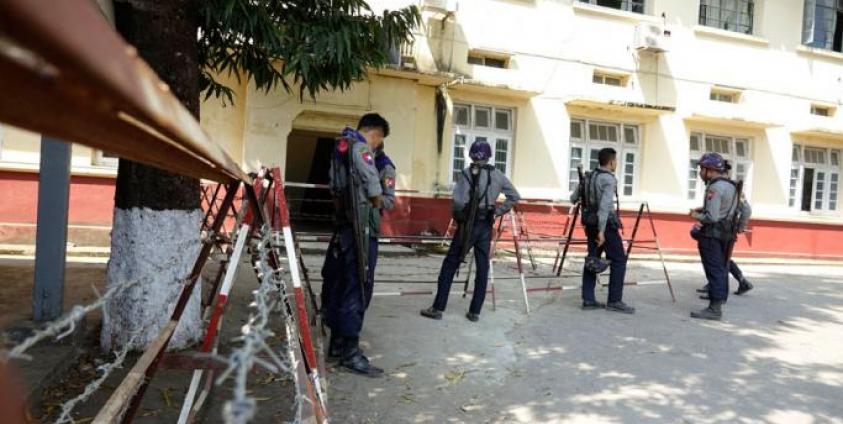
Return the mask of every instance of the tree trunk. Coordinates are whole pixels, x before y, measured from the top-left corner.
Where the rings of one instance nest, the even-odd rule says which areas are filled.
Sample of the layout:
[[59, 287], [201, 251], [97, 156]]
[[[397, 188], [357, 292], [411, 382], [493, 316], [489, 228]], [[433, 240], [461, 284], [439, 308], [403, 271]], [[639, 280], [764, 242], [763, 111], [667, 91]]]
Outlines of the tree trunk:
[[[107, 272], [108, 287], [136, 280], [140, 283], [120, 293], [109, 303], [103, 319], [101, 343], [105, 350], [119, 349], [133, 338], [132, 349], [143, 349], [152, 341], [169, 318], [174, 304], [182, 288], [182, 282], [189, 274], [200, 249], [200, 223], [203, 216], [200, 207], [198, 180], [173, 174], [159, 169], [121, 159], [117, 176], [110, 257]], [[188, 109], [198, 118], [199, 110], [197, 39], [197, 23], [193, 12], [195, 8], [190, 0], [115, 0], [115, 19], [117, 28], [126, 41], [138, 48], [138, 52]], [[186, 347], [201, 338], [200, 288], [202, 284], [197, 284], [179, 325], [169, 345], [173, 349]]]

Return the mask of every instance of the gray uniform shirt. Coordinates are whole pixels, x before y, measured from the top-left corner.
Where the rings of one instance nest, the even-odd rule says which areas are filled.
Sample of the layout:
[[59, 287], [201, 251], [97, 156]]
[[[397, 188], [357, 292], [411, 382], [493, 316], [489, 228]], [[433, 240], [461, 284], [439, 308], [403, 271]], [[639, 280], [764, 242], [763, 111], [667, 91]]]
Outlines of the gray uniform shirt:
[[747, 230], [748, 226], [752, 213], [751, 205], [749, 203], [742, 194], [742, 198], [740, 204], [740, 208], [741, 214], [740, 219], [738, 224], [738, 228], [739, 232], [743, 232]]
[[712, 182], [707, 185], [705, 202], [702, 211], [693, 213], [692, 217], [704, 224], [715, 224], [734, 215], [736, 207], [734, 200], [736, 193], [736, 187], [727, 181], [720, 179]]
[[[358, 185], [357, 190], [359, 203], [363, 204], [373, 197], [381, 196], [383, 192], [380, 179], [379, 174], [374, 162], [374, 157], [367, 143], [357, 142], [349, 146], [349, 152], [353, 168], [352, 173], [358, 175]], [[347, 176], [346, 165], [337, 161], [335, 157], [332, 157], [329, 174], [331, 191], [334, 197], [341, 198], [348, 183]], [[332, 151], [332, 156], [337, 153]]]
[[386, 164], [380, 172], [380, 180], [381, 182], [383, 195], [382, 200], [382, 209], [393, 209], [395, 202], [396, 169], [392, 165]]
[[[589, 193], [585, 194], [593, 196], [589, 204], [598, 204], [598, 231], [604, 232], [608, 222], [612, 222], [618, 227], [620, 227], [620, 223], [615, 206], [615, 201], [617, 182], [614, 174], [606, 170], [602, 170], [606, 172], [600, 172], [592, 171], [589, 176]], [[577, 203], [580, 199], [580, 189], [574, 191], [571, 196], [571, 203]]]
[[[479, 211], [494, 209], [497, 215], [501, 215], [509, 211], [521, 198], [518, 192], [508, 179], [502, 172], [495, 168], [489, 170], [482, 168], [479, 171], [477, 186], [478, 191], [477, 196], [480, 201], [478, 208]], [[471, 170], [469, 166], [463, 170], [459, 175], [454, 189], [452, 207], [454, 211], [462, 211], [471, 199]], [[501, 206], [496, 209], [496, 203], [497, 199], [502, 192], [505, 196], [505, 200]]]

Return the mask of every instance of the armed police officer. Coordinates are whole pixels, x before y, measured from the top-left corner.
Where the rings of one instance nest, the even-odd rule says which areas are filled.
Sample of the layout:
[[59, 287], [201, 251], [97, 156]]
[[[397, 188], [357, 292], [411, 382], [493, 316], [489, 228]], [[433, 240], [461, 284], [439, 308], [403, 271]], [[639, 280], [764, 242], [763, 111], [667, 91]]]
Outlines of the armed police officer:
[[[573, 193], [571, 199], [572, 203], [581, 202], [582, 218], [587, 238], [588, 252], [583, 271], [582, 288], [582, 310], [605, 309], [634, 315], [635, 309], [622, 301], [627, 258], [624, 249], [620, 231], [622, 225], [615, 207], [617, 203], [617, 181], [614, 174], [617, 167], [617, 152], [611, 148], [603, 148], [598, 153], [599, 167], [587, 174], [580, 183], [580, 188]], [[604, 251], [608, 260], [610, 271], [608, 301], [605, 305], [595, 299], [595, 288], [598, 273], [606, 270], [606, 264], [600, 258]]]
[[727, 178], [730, 165], [718, 153], [705, 153], [699, 161], [699, 175], [706, 184], [706, 192], [703, 207], [690, 210], [690, 215], [701, 224], [698, 235], [698, 248], [708, 283], [709, 306], [699, 311], [691, 312], [690, 316], [699, 319], [718, 320], [722, 319], [722, 305], [726, 302], [728, 295], [728, 256], [737, 233], [742, 208], [741, 203], [748, 206], [748, 202], [739, 202], [737, 186], [735, 182]]
[[[734, 294], [737, 295], [743, 295], [755, 288], [744, 275], [742, 271], [734, 260], [730, 258], [728, 265], [729, 274], [738, 281], [738, 287]], [[746, 232], [752, 212], [751, 206], [745, 197], [742, 192], [740, 207], [740, 215], [737, 230], [738, 234]], [[707, 284], [701, 288], [697, 289], [697, 293], [702, 293], [699, 297], [705, 300], [710, 300], [709, 295], [709, 285]], [[697, 224], [692, 228], [691, 237], [698, 241], [701, 225]], [[727, 160], [727, 168], [729, 167]]]
[[[486, 141], [477, 140], [470, 147], [469, 156], [473, 163], [459, 173], [453, 193], [452, 208], [453, 216], [459, 227], [452, 240], [439, 274], [437, 291], [433, 305], [429, 308], [421, 311], [421, 315], [433, 319], [441, 319], [446, 307], [453, 279], [469, 249], [473, 248], [476, 268], [475, 285], [471, 303], [466, 317], [473, 322], [477, 322], [485, 298], [489, 266], [489, 252], [494, 218], [508, 212], [520, 199], [520, 195], [505, 175], [488, 162], [492, 154], [491, 147]], [[496, 206], [496, 201], [502, 191], [506, 199], [501, 206]]]
[[369, 269], [372, 262], [371, 246], [377, 242], [383, 191], [373, 151], [378, 148], [389, 133], [389, 123], [379, 114], [365, 114], [359, 121], [357, 130], [347, 127], [337, 140], [330, 165], [330, 185], [335, 207], [336, 226], [322, 271], [323, 281], [322, 308], [326, 323], [331, 330], [329, 355], [338, 356], [342, 366], [354, 372], [374, 377], [382, 375], [383, 371], [370, 363], [359, 348], [359, 338], [366, 308], [371, 298], [373, 283]]
[[[376, 227], [380, 228], [380, 223], [386, 210], [392, 209], [395, 204], [396, 167], [384, 150], [384, 143], [374, 149], [375, 159], [375, 164], [379, 174], [379, 179], [382, 190], [382, 199], [381, 206], [375, 216], [378, 222]], [[379, 250], [377, 234], [370, 235], [368, 263], [368, 279], [371, 283], [373, 288], [375, 271]], [[366, 309], [371, 301], [373, 290], [367, 291]], [[386, 133], [388, 134], [388, 123]]]

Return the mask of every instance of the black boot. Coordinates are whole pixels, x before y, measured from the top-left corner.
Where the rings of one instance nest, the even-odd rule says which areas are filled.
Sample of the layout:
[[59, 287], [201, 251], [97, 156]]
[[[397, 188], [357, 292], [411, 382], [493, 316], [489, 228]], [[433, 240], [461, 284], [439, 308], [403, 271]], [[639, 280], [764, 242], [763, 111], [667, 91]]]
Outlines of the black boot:
[[359, 339], [355, 337], [346, 337], [344, 341], [343, 351], [341, 365], [350, 371], [373, 378], [377, 378], [383, 376], [383, 370], [370, 364], [369, 359], [365, 357], [359, 347]]
[[721, 300], [711, 300], [708, 307], [699, 311], [692, 311], [689, 315], [693, 318], [711, 320], [715, 320], [719, 321], [722, 317], [722, 304], [725, 302]]
[[333, 331], [332, 332], [329, 343], [328, 354], [328, 360], [337, 360], [342, 356], [344, 340], [343, 337], [337, 334], [335, 335]]
[[607, 303], [606, 308], [609, 311], [618, 312], [628, 314], [635, 314], [635, 308], [628, 305], [621, 301], [617, 301], [615, 302], [611, 302]]
[[420, 311], [420, 314], [425, 317], [437, 320], [441, 320], [442, 318], [442, 311], [440, 311], [433, 307], [431, 307]]
[[709, 284], [707, 284], [702, 287], [695, 290], [699, 293], [708, 293], [709, 289]]
[[747, 280], [744, 278], [739, 282], [739, 286], [737, 290], [733, 293], [737, 295], [742, 295], [753, 289], [753, 285]]

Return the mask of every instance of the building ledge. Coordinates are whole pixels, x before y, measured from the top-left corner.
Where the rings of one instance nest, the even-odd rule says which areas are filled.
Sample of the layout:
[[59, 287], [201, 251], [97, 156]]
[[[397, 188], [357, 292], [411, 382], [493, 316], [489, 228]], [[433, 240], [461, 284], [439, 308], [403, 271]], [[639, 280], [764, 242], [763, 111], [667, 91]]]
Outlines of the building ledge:
[[741, 42], [763, 46], [769, 45], [769, 41], [765, 38], [753, 35], [744, 34], [712, 27], [698, 25], [693, 28], [696, 34], [708, 37]]
[[820, 58], [824, 58], [831, 59], [843, 62], [843, 53], [828, 50], [824, 49], [815, 48], [803, 45], [798, 45], [795, 50], [799, 53], [809, 56]]
[[437, 86], [457, 80], [464, 77], [459, 74], [435, 71], [433, 72], [403, 68], [384, 67], [379, 69], [373, 68], [369, 69], [369, 72], [380, 76], [405, 79], [413, 80], [422, 85]]
[[454, 86], [452, 90], [469, 92], [473, 92], [513, 98], [526, 99], [539, 95], [540, 91], [527, 88], [514, 86], [509, 84], [500, 84], [490, 83], [485, 81], [472, 79], [463, 79], [461, 83]]
[[631, 22], [648, 22], [659, 23], [660, 19], [649, 15], [615, 9], [608, 7], [593, 5], [586, 3], [582, 3], [577, 0], [574, 0], [573, 7], [574, 12], [578, 14], [585, 14], [609, 18]]
[[[116, 178], [117, 174], [117, 167], [100, 167], [92, 166], [88, 167], [78, 166], [71, 166], [71, 175], [74, 176], [97, 177], [102, 178]], [[40, 169], [39, 164], [35, 163], [7, 162], [0, 162], [0, 171], [6, 171], [32, 173], [39, 173]]]
[[705, 112], [698, 112], [684, 118], [688, 121], [714, 124], [738, 127], [760, 129], [782, 126], [776, 123], [739, 115], [734, 115]]
[[803, 136], [819, 138], [834, 141], [843, 141], [843, 130], [824, 127], [811, 127], [809, 128], [797, 129], [791, 132], [792, 135], [799, 136]]
[[628, 101], [585, 97], [576, 97], [565, 102], [566, 106], [571, 107], [576, 107], [634, 116], [654, 117], [660, 115], [671, 113], [675, 111], [675, 107], [671, 106], [648, 104]]

